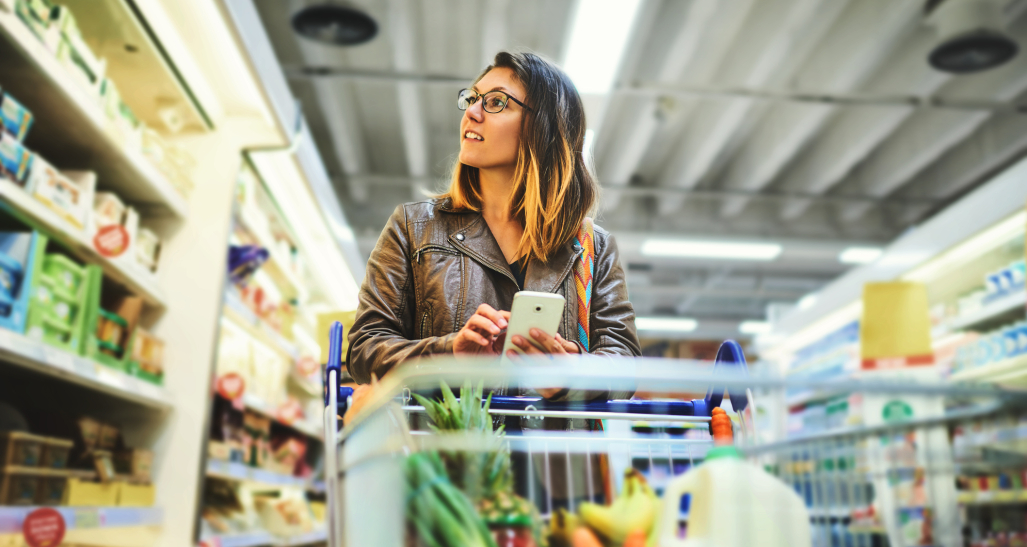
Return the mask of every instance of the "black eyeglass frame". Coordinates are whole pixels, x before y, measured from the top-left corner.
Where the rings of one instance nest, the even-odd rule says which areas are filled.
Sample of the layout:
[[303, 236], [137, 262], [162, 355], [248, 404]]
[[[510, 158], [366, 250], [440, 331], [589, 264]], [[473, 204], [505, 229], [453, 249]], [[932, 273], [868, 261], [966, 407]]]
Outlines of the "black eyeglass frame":
[[[475, 99], [466, 107], [469, 108], [480, 99], [482, 99], [491, 94], [501, 94], [509, 100], [514, 102], [523, 108], [529, 111], [534, 111], [531, 107], [505, 92], [500, 90], [494, 90], [481, 94], [470, 88], [460, 89], [458, 93], [458, 100], [465, 91], [475, 94]], [[486, 109], [483, 101], [483, 110], [488, 113], [493, 114], [497, 114], [505, 110], [507, 103], [504, 103], [503, 108], [495, 112], [490, 111]], [[464, 107], [461, 111], [467, 111]]]

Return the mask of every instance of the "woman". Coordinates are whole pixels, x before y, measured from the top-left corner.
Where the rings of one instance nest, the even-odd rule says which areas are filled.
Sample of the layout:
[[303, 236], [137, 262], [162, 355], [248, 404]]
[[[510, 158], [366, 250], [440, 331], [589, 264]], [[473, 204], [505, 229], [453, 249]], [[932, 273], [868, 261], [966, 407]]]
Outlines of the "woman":
[[[520, 290], [559, 293], [567, 300], [557, 336], [534, 330], [532, 335], [542, 350], [517, 335], [511, 342], [529, 354], [593, 354], [639, 356], [640, 350], [616, 244], [610, 234], [595, 226], [595, 256], [587, 349], [576, 342], [578, 298], [571, 266], [583, 251], [574, 239], [597, 199], [598, 186], [585, 167], [582, 151], [586, 126], [582, 101], [568, 77], [558, 68], [535, 54], [500, 52], [471, 88], [460, 93], [457, 106], [463, 111], [460, 154], [448, 192], [438, 198], [397, 207], [369, 259], [356, 320], [350, 332], [347, 362], [350, 373], [361, 384], [381, 376], [406, 359], [435, 354], [498, 354], [514, 294]], [[630, 393], [584, 392], [555, 389], [538, 391], [551, 401], [606, 397], [627, 397]]]

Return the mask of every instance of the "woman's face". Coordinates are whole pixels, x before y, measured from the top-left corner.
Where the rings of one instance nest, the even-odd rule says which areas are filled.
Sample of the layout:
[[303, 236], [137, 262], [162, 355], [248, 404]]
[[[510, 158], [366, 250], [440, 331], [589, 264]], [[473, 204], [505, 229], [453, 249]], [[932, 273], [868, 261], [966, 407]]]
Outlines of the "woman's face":
[[[461, 144], [459, 160], [463, 164], [481, 169], [512, 168], [516, 165], [524, 108], [513, 101], [509, 101], [505, 109], [498, 113], [488, 113], [483, 110], [483, 101], [480, 97], [471, 107], [466, 110], [461, 122]], [[470, 89], [482, 95], [494, 90], [500, 90], [518, 100], [527, 104], [525, 90], [510, 68], [493, 68]]]

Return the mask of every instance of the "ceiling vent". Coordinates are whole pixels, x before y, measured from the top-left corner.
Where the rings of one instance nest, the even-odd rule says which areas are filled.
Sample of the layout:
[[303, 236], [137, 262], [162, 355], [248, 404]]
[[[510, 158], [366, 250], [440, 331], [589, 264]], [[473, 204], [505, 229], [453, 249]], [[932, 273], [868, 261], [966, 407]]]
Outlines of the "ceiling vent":
[[930, 65], [940, 71], [959, 74], [973, 73], [997, 67], [1007, 62], [1017, 55], [1020, 45], [1003, 30], [1002, 5], [999, 0], [929, 0], [926, 5], [928, 23], [937, 28], [938, 40], [928, 57]]
[[351, 46], [361, 44], [369, 41], [375, 37], [378, 31], [378, 26], [374, 19], [362, 11], [343, 5], [332, 3], [323, 3], [305, 7], [295, 13], [292, 18], [292, 28], [299, 34], [309, 39], [326, 44], [338, 46]]

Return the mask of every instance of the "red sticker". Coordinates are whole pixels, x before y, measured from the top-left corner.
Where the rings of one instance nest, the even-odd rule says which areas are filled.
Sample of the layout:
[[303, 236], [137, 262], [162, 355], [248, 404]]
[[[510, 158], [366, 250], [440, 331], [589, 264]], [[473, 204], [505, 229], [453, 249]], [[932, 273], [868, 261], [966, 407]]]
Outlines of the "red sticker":
[[94, 237], [93, 242], [94, 246], [99, 253], [106, 257], [111, 258], [119, 256], [125, 252], [129, 245], [129, 236], [123, 225], [107, 225], [99, 229]]
[[23, 523], [22, 529], [25, 541], [29, 547], [57, 547], [65, 537], [66, 525], [63, 516], [57, 511], [51, 508], [39, 508], [28, 514]]
[[219, 394], [226, 399], [233, 401], [241, 400], [243, 394], [245, 390], [245, 381], [243, 377], [237, 373], [231, 372], [219, 377], [216, 383], [216, 389]]

